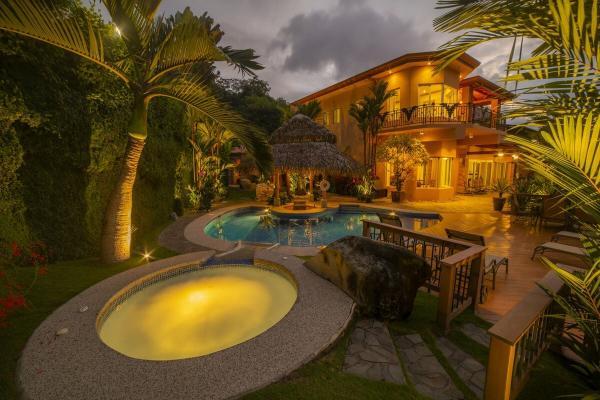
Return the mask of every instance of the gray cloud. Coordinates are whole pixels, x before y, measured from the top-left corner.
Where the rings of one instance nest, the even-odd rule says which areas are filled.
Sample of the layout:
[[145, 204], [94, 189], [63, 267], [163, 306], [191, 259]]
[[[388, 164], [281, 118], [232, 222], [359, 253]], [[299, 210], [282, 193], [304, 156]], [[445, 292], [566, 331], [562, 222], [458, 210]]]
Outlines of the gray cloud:
[[431, 32], [420, 32], [413, 23], [402, 19], [397, 15], [392, 13], [382, 14], [362, 0], [341, 0], [336, 7], [297, 15], [291, 18], [286, 26], [281, 29], [269, 47], [267, 52], [271, 56], [280, 52], [283, 58], [281, 70], [294, 72], [305, 71], [309, 72], [324, 71], [336, 78], [344, 77], [381, 63], [408, 52], [430, 50], [436, 47]]

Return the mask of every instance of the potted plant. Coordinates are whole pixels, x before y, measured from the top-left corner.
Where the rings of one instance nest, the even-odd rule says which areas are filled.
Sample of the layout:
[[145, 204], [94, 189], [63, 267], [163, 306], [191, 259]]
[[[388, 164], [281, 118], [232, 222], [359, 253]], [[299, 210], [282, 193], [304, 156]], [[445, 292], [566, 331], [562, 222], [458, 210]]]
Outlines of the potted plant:
[[429, 156], [424, 145], [418, 140], [407, 134], [393, 136], [386, 140], [377, 150], [377, 161], [390, 163], [392, 167], [393, 175], [392, 181], [396, 188], [396, 192], [392, 192], [392, 201], [397, 202], [402, 201], [402, 187], [405, 181], [411, 174], [415, 166], [426, 163], [429, 159]]
[[504, 193], [508, 192], [511, 187], [507, 180], [503, 178], [499, 178], [492, 186], [492, 190], [498, 193], [498, 197], [493, 197], [493, 206], [495, 211], [502, 211], [506, 202], [506, 198], [503, 197]]
[[373, 177], [370, 168], [362, 176], [360, 182], [356, 185], [357, 192], [357, 196], [358, 200], [367, 202], [368, 203], [372, 202], [375, 186], [374, 182], [375, 180]]

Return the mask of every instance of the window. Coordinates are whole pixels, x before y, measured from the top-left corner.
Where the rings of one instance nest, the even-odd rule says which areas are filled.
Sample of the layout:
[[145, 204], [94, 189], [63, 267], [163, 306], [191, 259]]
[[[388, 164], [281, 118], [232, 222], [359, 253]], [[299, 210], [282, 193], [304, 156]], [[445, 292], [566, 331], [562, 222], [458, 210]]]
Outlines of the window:
[[325, 125], [329, 125], [329, 114], [327, 112], [323, 112], [322, 116], [323, 118], [323, 124]]
[[399, 92], [396, 88], [395, 91], [394, 95], [390, 97], [387, 101], [387, 110], [388, 112], [392, 112], [397, 111], [401, 109], [400, 98], [400, 94]]
[[452, 184], [452, 170], [453, 158], [445, 157], [435, 157], [430, 159], [427, 163], [420, 165], [417, 169], [417, 187], [450, 187]]
[[442, 84], [419, 84], [418, 89], [418, 105], [429, 105], [445, 103], [457, 103], [458, 90], [448, 85]]
[[341, 121], [341, 110], [340, 108], [336, 108], [335, 110], [334, 108], [333, 119], [334, 124], [339, 124]]

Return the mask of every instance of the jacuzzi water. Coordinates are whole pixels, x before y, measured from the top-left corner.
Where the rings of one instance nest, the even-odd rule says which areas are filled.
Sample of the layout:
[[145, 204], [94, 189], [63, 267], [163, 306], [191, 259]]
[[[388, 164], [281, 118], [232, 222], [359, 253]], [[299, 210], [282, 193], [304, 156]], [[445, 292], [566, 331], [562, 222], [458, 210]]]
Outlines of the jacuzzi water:
[[143, 288], [116, 307], [99, 327], [99, 336], [104, 343], [115, 350], [132, 358], [150, 360], [174, 360], [205, 355], [237, 345], [261, 334], [281, 320], [291, 309], [297, 298], [297, 288], [290, 278], [272, 270], [243, 265], [203, 268], [159, 281]]
[[[329, 210], [317, 217], [299, 218], [279, 218], [262, 209], [249, 208], [247, 209], [237, 210], [224, 214], [210, 222], [204, 229], [206, 234], [217, 239], [232, 241], [240, 240], [255, 243], [278, 244], [300, 247], [326, 245], [345, 236], [351, 235], [362, 236], [362, 219], [379, 221], [379, 217], [374, 212], [352, 213], [341, 213], [336, 210]], [[399, 215], [402, 222], [403, 227], [418, 230], [437, 222], [439, 218], [427, 217], [416, 217], [412, 215]]]

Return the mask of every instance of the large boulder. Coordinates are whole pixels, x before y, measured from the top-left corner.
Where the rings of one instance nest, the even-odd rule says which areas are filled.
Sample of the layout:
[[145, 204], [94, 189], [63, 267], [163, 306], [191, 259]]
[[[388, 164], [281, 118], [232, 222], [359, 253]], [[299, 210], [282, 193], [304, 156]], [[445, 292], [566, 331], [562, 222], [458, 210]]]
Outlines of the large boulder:
[[386, 319], [405, 319], [411, 314], [418, 288], [424, 284], [431, 274], [431, 267], [424, 259], [401, 247], [363, 237], [347, 236], [332, 243], [320, 251], [320, 253], [307, 261], [305, 265], [314, 272], [335, 284], [355, 301], [364, 316]]

